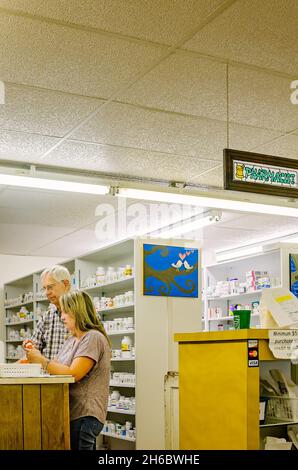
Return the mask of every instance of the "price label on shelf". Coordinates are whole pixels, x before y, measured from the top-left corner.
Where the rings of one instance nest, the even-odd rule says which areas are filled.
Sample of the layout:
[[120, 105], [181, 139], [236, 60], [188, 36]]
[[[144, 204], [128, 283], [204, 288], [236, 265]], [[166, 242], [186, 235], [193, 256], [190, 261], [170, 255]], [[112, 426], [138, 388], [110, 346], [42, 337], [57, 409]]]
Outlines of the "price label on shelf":
[[298, 329], [289, 329], [285, 330], [269, 330], [269, 347], [271, 351], [274, 356], [279, 359], [290, 359], [294, 364], [298, 364]]

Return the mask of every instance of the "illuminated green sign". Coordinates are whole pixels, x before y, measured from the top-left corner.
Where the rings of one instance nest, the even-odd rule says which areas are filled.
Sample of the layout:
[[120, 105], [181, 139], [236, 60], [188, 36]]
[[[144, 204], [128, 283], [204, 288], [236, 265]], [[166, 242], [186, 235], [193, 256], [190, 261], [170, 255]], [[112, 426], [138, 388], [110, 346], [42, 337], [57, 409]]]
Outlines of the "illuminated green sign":
[[238, 161], [234, 160], [233, 164], [234, 170], [233, 179], [237, 181], [248, 182], [277, 185], [278, 186], [297, 187], [297, 171], [293, 170], [288, 170], [277, 168], [279, 167], [267, 166], [265, 167], [261, 165]]
[[224, 165], [223, 169], [224, 183], [224, 188], [230, 190], [242, 191], [270, 195], [281, 196], [293, 199], [298, 199], [298, 148], [297, 155], [294, 154], [292, 159], [243, 151], [232, 149], [224, 149]]

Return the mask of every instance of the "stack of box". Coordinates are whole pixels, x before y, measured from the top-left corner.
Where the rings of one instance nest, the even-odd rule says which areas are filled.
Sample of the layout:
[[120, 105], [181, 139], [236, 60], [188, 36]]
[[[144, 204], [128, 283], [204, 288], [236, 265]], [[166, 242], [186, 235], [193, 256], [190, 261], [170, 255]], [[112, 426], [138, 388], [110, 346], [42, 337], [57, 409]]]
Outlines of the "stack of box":
[[212, 308], [208, 308], [208, 317], [209, 319], [216, 318], [222, 318], [223, 314], [222, 313], [222, 308], [220, 307], [216, 307]]
[[216, 284], [214, 295], [220, 297], [226, 296], [230, 295], [230, 285], [228, 281], [218, 281]]
[[261, 289], [270, 287], [271, 286], [270, 282], [270, 278], [268, 272], [266, 271], [259, 271], [251, 270], [247, 272], [246, 273], [247, 292], [251, 292], [257, 290], [261, 290]]

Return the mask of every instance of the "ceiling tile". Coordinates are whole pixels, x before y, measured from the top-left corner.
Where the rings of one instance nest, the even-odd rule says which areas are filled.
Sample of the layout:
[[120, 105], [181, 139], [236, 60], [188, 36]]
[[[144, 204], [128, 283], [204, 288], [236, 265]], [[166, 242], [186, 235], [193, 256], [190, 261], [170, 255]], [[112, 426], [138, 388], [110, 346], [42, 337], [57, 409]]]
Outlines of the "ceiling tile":
[[86, 31], [1, 13], [0, 18], [0, 59], [1, 79], [5, 82], [11, 82], [38, 86], [55, 90], [63, 91], [104, 98], [109, 97], [121, 87], [125, 86], [138, 74], [144, 71], [162, 56], [165, 47], [139, 43]]
[[99, 248], [101, 243], [96, 239], [95, 230], [93, 226], [91, 230], [79, 230], [64, 237], [60, 239], [53, 239], [49, 242], [43, 245], [37, 243], [32, 253], [37, 256], [62, 256], [66, 258], [70, 258], [81, 255], [88, 252]]
[[281, 217], [269, 215], [247, 214], [244, 216], [237, 220], [232, 220], [222, 223], [221, 226], [227, 228], [244, 230], [248, 228], [251, 230], [261, 232], [262, 234], [267, 233], [272, 233], [273, 235], [277, 232], [283, 233], [298, 232], [298, 219], [290, 217], [283, 217], [281, 220]]
[[231, 67], [229, 70], [229, 117], [230, 121], [241, 124], [270, 129], [276, 131], [287, 132], [298, 128], [298, 106], [294, 106], [290, 100], [291, 91], [290, 86], [290, 81], [287, 79], [261, 72], [240, 67]]
[[6, 188], [0, 195], [0, 223], [17, 223], [21, 225], [27, 224], [57, 227], [61, 226], [73, 228], [77, 228], [94, 222], [96, 218], [95, 214], [97, 205], [102, 201], [107, 202], [107, 198], [103, 198], [84, 194], [66, 193], [55, 191], [35, 190], [24, 188]]
[[275, 131], [271, 131], [255, 127], [236, 124], [234, 123], [230, 123], [229, 128], [229, 147], [233, 149], [241, 150], [246, 151], [250, 151], [256, 147], [272, 140], [282, 135], [281, 132]]
[[[208, 234], [208, 240], [215, 240], [219, 241], [223, 240], [228, 241], [235, 243], [241, 242], [244, 244], [250, 242], [252, 237], [252, 232], [244, 229], [226, 228], [216, 224], [217, 225], [212, 225], [208, 227], [208, 233], [206, 229], [206, 233]], [[217, 247], [220, 248], [220, 244], [218, 244]]]
[[[255, 214], [252, 215], [246, 214], [243, 223], [238, 219], [232, 220], [228, 223], [220, 223], [211, 226], [205, 229], [206, 235], [206, 241], [209, 249], [209, 244], [213, 241], [217, 242], [214, 246], [215, 249], [222, 249], [222, 242], [230, 242], [231, 248], [235, 246], [235, 242], [239, 246], [261, 242], [281, 236], [285, 236], [289, 234], [298, 232], [298, 219], [283, 217], [282, 220], [282, 227], [280, 217], [276, 216], [257, 215]], [[220, 239], [220, 246], [218, 242]]]
[[224, 166], [220, 165], [209, 171], [206, 173], [200, 174], [196, 174], [188, 181], [191, 183], [216, 187], [218, 187], [222, 189], [224, 185], [223, 174], [223, 167]]
[[0, 128], [4, 128], [7, 130], [15, 130], [55, 136], [63, 136], [75, 126], [101, 105], [104, 101], [61, 93], [7, 84], [5, 88], [5, 104], [0, 106]]
[[108, 146], [69, 141], [64, 143], [53, 151], [49, 156], [52, 164], [58, 165], [61, 164], [82, 169], [89, 169], [117, 175], [124, 175], [132, 177], [139, 177], [156, 178], [168, 180], [174, 180], [185, 181], [191, 178], [193, 174], [197, 174], [207, 170], [215, 166], [218, 162], [210, 161], [206, 162], [194, 157], [186, 157], [182, 158], [176, 155], [170, 155], [162, 153]]
[[39, 156], [59, 141], [58, 138], [16, 132], [10, 131], [5, 131], [0, 129], [0, 158], [11, 160], [18, 160], [31, 162], [33, 163], [39, 160]]
[[[14, 224], [0, 223], [0, 239], [1, 253], [6, 254], [6, 253], [17, 254], [31, 254], [37, 255], [34, 250], [39, 246], [48, 243], [54, 239], [52, 238], [61, 238], [71, 231], [70, 229], [65, 227], [49, 227], [34, 225], [21, 225], [21, 234], [19, 224]], [[54, 256], [63, 256], [62, 252]]]
[[227, 111], [226, 82], [226, 65], [221, 63], [198, 57], [188, 55], [180, 52], [170, 56], [130, 88], [122, 94], [118, 95], [121, 100], [127, 102], [177, 112], [207, 117], [214, 119], [226, 120]]
[[173, 44], [179, 41], [192, 29], [203, 21], [217, 6], [221, 4], [223, 0], [161, 0], [125, 0], [90, 0], [52, 0], [47, 2], [38, 0], [0, 0], [0, 6], [23, 11], [64, 21], [93, 27], [108, 31], [169, 44]]
[[254, 151], [260, 153], [271, 155], [278, 157], [290, 158], [298, 161], [298, 135], [291, 135], [285, 136], [270, 143], [255, 148]]
[[296, 0], [279, 1], [273, 0], [242, 0], [234, 3], [220, 15], [202, 29], [189, 41], [184, 46], [185, 48], [228, 59], [296, 75], [298, 67], [298, 52], [297, 29], [298, 5]]
[[93, 121], [86, 124], [71, 135], [75, 139], [101, 143], [161, 152], [192, 156], [208, 159], [222, 159], [222, 150], [226, 145], [226, 124], [223, 122], [183, 116], [144, 109], [130, 105], [112, 103], [97, 114]]

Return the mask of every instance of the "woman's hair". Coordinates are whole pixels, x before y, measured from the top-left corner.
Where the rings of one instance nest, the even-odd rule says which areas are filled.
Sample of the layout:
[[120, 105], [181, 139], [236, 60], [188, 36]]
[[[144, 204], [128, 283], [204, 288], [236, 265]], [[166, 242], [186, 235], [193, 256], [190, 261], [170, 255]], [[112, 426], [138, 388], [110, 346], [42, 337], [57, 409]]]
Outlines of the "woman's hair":
[[70, 292], [65, 294], [60, 297], [60, 303], [62, 311], [73, 316], [75, 320], [75, 325], [78, 330], [83, 331], [87, 331], [95, 329], [101, 332], [107, 339], [110, 345], [110, 341], [104, 328], [101, 322], [96, 313], [96, 311], [91, 298], [87, 293], [83, 291], [74, 290]]

